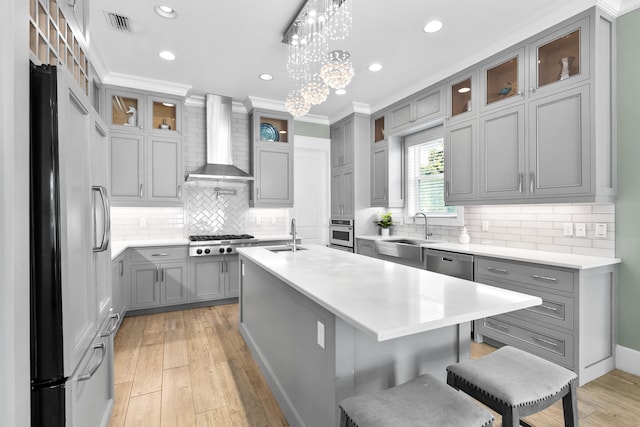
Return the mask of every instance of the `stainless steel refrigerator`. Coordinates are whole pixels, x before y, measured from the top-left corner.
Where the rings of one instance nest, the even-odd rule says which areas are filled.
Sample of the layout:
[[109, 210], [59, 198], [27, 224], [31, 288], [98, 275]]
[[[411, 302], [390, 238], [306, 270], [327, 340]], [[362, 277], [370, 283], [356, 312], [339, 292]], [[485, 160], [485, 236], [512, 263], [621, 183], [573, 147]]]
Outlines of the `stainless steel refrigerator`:
[[88, 98], [66, 69], [31, 64], [30, 82], [30, 268], [31, 408], [32, 426], [57, 426], [104, 425], [108, 419], [113, 401], [113, 323], [108, 312], [111, 302], [109, 279], [110, 267], [103, 264], [109, 261], [109, 210], [106, 186], [93, 186], [92, 164], [93, 116]]

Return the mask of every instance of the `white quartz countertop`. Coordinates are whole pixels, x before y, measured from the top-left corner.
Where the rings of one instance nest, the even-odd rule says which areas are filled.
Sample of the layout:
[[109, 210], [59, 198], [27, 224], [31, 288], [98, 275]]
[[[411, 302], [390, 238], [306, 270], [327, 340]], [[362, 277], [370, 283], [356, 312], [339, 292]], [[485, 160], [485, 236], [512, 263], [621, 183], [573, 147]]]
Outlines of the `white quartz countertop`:
[[[506, 259], [527, 262], [543, 264], [551, 266], [563, 267], [575, 269], [588, 269], [606, 266], [621, 263], [621, 259], [617, 258], [613, 258], [542, 251], [497, 246], [478, 244], [461, 244], [453, 242], [443, 242], [439, 243], [431, 243], [423, 244], [422, 247], [440, 250]], [[384, 240], [396, 238], [402, 238], [407, 236], [394, 235], [388, 237], [384, 237], [377, 235], [366, 235], [362, 236], [356, 236], [357, 239], [374, 240]]]
[[[143, 240], [111, 241], [111, 259], [113, 260], [123, 253], [126, 249], [136, 247], [174, 246], [189, 245], [188, 237], [183, 239], [167, 239]], [[255, 243], [258, 244], [263, 242], [266, 243], [276, 241], [291, 240], [291, 235], [270, 235], [268, 236], [255, 236]], [[301, 236], [297, 235], [298, 239], [301, 239]]]
[[302, 244], [307, 250], [274, 253], [263, 247], [253, 247], [237, 248], [240, 254], [254, 262], [335, 315], [377, 340], [382, 341], [462, 323], [541, 304], [542, 300], [537, 297], [501, 289], [368, 257], [311, 244]]

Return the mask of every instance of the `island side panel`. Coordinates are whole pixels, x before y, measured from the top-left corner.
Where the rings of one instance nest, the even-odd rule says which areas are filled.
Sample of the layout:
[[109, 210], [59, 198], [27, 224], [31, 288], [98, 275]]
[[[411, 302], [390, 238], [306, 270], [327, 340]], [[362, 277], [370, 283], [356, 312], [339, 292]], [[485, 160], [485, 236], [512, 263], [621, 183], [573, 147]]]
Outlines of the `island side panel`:
[[[242, 267], [240, 304], [242, 308], [240, 331], [267, 380], [290, 425], [294, 426], [321, 427], [338, 424], [335, 418], [335, 360], [334, 315], [310, 300], [253, 262], [241, 256]], [[317, 322], [323, 323], [325, 330], [325, 349], [317, 345]]]

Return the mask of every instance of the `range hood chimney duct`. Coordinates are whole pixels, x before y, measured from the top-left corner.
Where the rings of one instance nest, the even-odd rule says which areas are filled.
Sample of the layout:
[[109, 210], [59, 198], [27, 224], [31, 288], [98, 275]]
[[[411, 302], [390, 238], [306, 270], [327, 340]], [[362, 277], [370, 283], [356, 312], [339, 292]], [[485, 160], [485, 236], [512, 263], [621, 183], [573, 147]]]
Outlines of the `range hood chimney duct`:
[[207, 94], [206, 99], [206, 141], [207, 163], [202, 167], [193, 171], [187, 175], [187, 181], [202, 180], [250, 181], [255, 179], [247, 173], [233, 165], [232, 156], [232, 98], [218, 95]]

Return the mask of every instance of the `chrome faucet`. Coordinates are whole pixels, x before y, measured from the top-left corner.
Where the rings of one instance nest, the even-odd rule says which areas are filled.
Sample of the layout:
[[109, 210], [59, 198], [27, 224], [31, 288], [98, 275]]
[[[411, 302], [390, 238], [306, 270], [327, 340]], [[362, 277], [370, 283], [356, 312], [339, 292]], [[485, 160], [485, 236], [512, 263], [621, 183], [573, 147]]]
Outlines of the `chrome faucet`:
[[416, 219], [419, 215], [423, 216], [425, 223], [425, 239], [428, 240], [432, 235], [428, 228], [428, 218], [424, 212], [417, 212], [413, 218], [413, 223], [414, 227], [416, 223]]
[[292, 248], [292, 252], [296, 252], [297, 250], [297, 245], [296, 240], [297, 242], [296, 222], [295, 218], [291, 218], [291, 229], [290, 233], [292, 236], [292, 242], [291, 246]]

